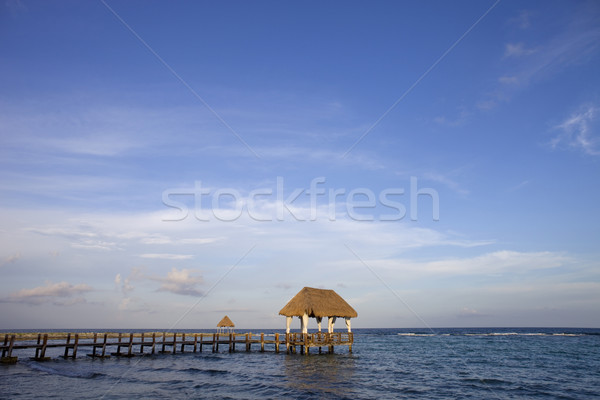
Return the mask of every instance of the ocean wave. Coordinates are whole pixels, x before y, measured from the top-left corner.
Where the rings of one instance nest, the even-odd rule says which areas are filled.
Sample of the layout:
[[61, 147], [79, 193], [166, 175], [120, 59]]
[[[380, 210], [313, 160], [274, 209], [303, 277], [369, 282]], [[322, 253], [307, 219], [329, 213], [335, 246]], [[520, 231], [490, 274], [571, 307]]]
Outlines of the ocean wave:
[[97, 378], [106, 375], [95, 371], [87, 371], [79, 369], [75, 370], [67, 369], [60, 367], [55, 368], [47, 364], [42, 364], [35, 362], [25, 364], [30, 368], [37, 371], [42, 372], [53, 375], [56, 375], [74, 378], [91, 379]]
[[555, 333], [533, 332], [498, 332], [476, 333], [425, 333], [407, 332], [402, 333], [397, 333], [398, 336], [415, 337], [449, 336], [456, 336], [479, 337], [497, 336], [501, 337], [506, 336], [513, 336], [517, 337], [522, 336], [567, 336], [571, 337], [588, 336], [594, 336], [594, 333]]

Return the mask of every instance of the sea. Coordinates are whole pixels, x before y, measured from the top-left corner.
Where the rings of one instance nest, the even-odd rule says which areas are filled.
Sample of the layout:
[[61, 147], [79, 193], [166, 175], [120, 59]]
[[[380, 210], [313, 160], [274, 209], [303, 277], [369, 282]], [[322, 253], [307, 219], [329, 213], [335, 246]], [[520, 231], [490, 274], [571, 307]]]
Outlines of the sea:
[[437, 328], [432, 329], [355, 329], [353, 352], [349, 352], [347, 346], [336, 347], [334, 354], [320, 353], [314, 347], [309, 355], [276, 353], [270, 344], [262, 354], [257, 344], [249, 353], [243, 348], [229, 354], [227, 346], [222, 346], [217, 354], [205, 347], [202, 353], [160, 354], [124, 358], [94, 359], [85, 356], [87, 348], [80, 350], [77, 359], [63, 359], [56, 348], [50, 361], [42, 362], [31, 361], [34, 350], [20, 350], [18, 364], [0, 366], [0, 399], [234, 399], [574, 399], [600, 399], [600, 329], [546, 328]]

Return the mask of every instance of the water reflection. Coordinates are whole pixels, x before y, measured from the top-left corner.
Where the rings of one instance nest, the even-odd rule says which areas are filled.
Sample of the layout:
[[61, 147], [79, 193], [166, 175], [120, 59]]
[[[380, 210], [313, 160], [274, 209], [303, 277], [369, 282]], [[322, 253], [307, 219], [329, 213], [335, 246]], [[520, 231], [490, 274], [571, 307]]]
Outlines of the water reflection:
[[352, 354], [337, 354], [305, 355], [296, 354], [285, 356], [284, 368], [289, 388], [295, 390], [302, 392], [327, 394], [338, 397], [345, 397], [351, 395], [354, 389], [355, 375], [356, 371], [355, 358]]

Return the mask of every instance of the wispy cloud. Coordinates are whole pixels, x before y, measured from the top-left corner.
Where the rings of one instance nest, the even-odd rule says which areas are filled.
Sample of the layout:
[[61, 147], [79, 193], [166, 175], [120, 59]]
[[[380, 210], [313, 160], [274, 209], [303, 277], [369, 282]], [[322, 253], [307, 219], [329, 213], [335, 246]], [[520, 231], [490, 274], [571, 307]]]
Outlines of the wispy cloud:
[[517, 191], [529, 185], [530, 185], [531, 182], [528, 180], [524, 180], [518, 184], [509, 188], [508, 191], [511, 192]]
[[498, 78], [498, 82], [505, 85], [514, 85], [519, 83], [519, 78], [518, 78], [515, 76], [502, 76]]
[[[469, 191], [460, 184], [453, 178], [448, 174], [443, 174], [436, 172], [427, 172], [423, 174], [423, 178], [426, 179], [443, 184], [444, 185], [455, 192], [464, 195], [468, 195]], [[456, 175], [459, 171], [456, 171], [452, 174]]]
[[191, 259], [195, 256], [192, 255], [182, 254], [158, 253], [150, 253], [146, 254], [141, 254], [140, 257], [143, 258], [155, 259], [176, 260], [186, 260]]
[[518, 15], [508, 20], [509, 24], [515, 25], [521, 29], [527, 29], [531, 27], [531, 22], [532, 12], [528, 10], [521, 10]]
[[470, 318], [485, 317], [489, 316], [488, 314], [480, 312], [478, 310], [466, 307], [465, 307], [461, 309], [457, 315], [457, 317], [462, 318]]
[[401, 271], [407, 276], [418, 277], [434, 275], [438, 277], [465, 276], [471, 277], [484, 275], [491, 276], [497, 276], [501, 274], [526, 274], [531, 272], [556, 268], [574, 262], [570, 257], [562, 253], [546, 251], [542, 252], [522, 252], [507, 250], [500, 250], [471, 257], [449, 258], [426, 262], [406, 259], [379, 259], [365, 260], [374, 267], [384, 269]]
[[140, 243], [144, 244], [159, 245], [182, 244], [195, 244], [199, 245], [215, 243], [223, 239], [222, 237], [192, 238], [175, 239], [168, 237], [164, 235], [156, 234], [141, 238]]
[[16, 253], [5, 257], [4, 259], [0, 260], [0, 267], [2, 267], [6, 265], [11, 264], [15, 262], [21, 258], [21, 253]]
[[510, 272], [524, 272], [532, 270], [555, 268], [560, 266], [570, 260], [565, 254], [550, 252], [522, 252], [502, 250], [471, 258], [451, 260], [443, 260], [430, 262], [423, 265], [425, 271], [438, 273], [461, 274], [484, 274]]
[[[490, 110], [511, 99], [516, 90], [520, 90], [534, 83], [550, 79], [570, 66], [586, 62], [600, 48], [600, 29], [595, 19], [596, 15], [586, 15], [583, 11], [579, 11], [552, 36], [545, 40], [534, 43], [523, 41], [510, 42], [505, 44], [501, 64], [505, 70], [497, 79], [498, 85], [476, 104], [477, 108], [484, 110]], [[518, 18], [521, 24], [529, 26], [529, 14], [525, 12]]]
[[85, 299], [80, 295], [95, 290], [87, 284], [78, 284], [74, 285], [64, 281], [58, 283], [46, 282], [45, 286], [41, 286], [30, 289], [22, 289], [1, 300], [4, 302], [9, 302], [22, 303], [32, 305], [37, 305], [47, 303], [64, 306], [85, 302]]
[[599, 127], [597, 123], [598, 113], [600, 108], [594, 105], [589, 105], [580, 106], [580, 109], [560, 123], [552, 128], [560, 132], [551, 140], [550, 144], [552, 148], [557, 148], [566, 147], [578, 150], [588, 155], [596, 156], [600, 154], [600, 136]]
[[518, 57], [527, 56], [535, 53], [537, 50], [532, 48], [528, 48], [524, 43], [506, 43], [505, 48], [504, 57]]

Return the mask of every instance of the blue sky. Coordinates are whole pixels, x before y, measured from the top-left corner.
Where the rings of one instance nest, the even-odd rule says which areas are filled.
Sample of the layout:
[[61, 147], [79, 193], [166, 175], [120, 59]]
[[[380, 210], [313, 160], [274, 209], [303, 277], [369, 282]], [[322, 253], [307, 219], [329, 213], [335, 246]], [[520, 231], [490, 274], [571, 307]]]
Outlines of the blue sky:
[[240, 328], [283, 328], [278, 311], [302, 286], [333, 288], [359, 312], [354, 327], [491, 326], [555, 326], [600, 327], [599, 177], [600, 169], [600, 6], [595, 2], [560, 1], [368, 2], [188, 2], [132, 1], [44, 2], [8, 0], [0, 6], [0, 310], [3, 328], [211, 328], [227, 313]]

